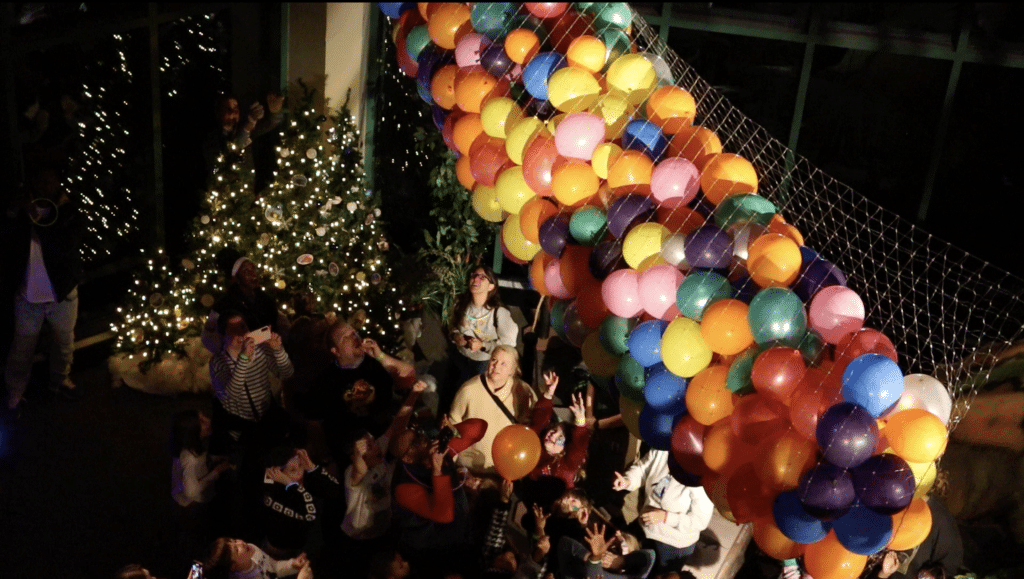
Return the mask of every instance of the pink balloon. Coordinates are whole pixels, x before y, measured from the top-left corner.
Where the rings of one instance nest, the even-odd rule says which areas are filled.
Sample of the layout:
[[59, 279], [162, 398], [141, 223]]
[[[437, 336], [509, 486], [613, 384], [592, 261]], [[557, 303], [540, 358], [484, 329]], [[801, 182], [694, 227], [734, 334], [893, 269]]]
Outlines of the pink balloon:
[[574, 113], [568, 115], [559, 123], [555, 137], [555, 143], [559, 154], [565, 157], [590, 161], [596, 148], [605, 141], [605, 123], [599, 116], [589, 113]]
[[544, 273], [544, 280], [545, 286], [550, 294], [557, 299], [567, 299], [573, 297], [572, 293], [567, 289], [561, 276], [560, 269], [560, 259], [554, 259], [545, 266]]
[[653, 197], [661, 203], [671, 199], [674, 203], [683, 204], [688, 203], [695, 198], [699, 189], [699, 171], [693, 163], [683, 157], [669, 157], [656, 165], [653, 171], [650, 185]]
[[539, 18], [554, 18], [563, 14], [566, 10], [569, 4], [564, 2], [553, 2], [549, 3], [524, 3], [524, 5], [529, 12]]
[[603, 301], [611, 313], [624, 318], [631, 318], [640, 314], [643, 310], [640, 300], [639, 291], [639, 280], [640, 274], [634, 270], [627, 268], [613, 272], [602, 282], [601, 293]]
[[846, 334], [860, 330], [863, 326], [865, 310], [863, 302], [857, 293], [847, 287], [838, 285], [824, 288], [817, 293], [812, 300], [809, 309], [809, 325], [827, 342], [831, 344], [837, 344]]
[[641, 305], [646, 312], [656, 318], [662, 319], [671, 306], [675, 306], [677, 291], [685, 276], [680, 270], [670, 264], [664, 264], [651, 267], [641, 274], [639, 280], [639, 293]]
[[456, 64], [460, 67], [467, 67], [481, 64], [480, 63], [481, 52], [491, 44], [491, 40], [481, 34], [475, 33], [469, 33], [460, 39], [455, 49], [455, 56]]

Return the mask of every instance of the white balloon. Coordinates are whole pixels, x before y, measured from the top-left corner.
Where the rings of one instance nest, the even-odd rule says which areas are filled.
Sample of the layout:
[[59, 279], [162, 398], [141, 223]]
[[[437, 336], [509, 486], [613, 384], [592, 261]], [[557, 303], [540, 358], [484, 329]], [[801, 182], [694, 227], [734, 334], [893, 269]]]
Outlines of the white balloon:
[[749, 246], [767, 231], [766, 227], [754, 222], [737, 222], [730, 226], [727, 231], [733, 238], [733, 254], [735, 259], [740, 261], [740, 263], [745, 263], [749, 254]]
[[686, 262], [685, 255], [685, 235], [674, 233], [666, 237], [663, 242], [661, 250], [661, 256], [669, 263], [684, 271], [689, 269], [690, 265]]
[[905, 386], [903, 395], [895, 407], [884, 416], [888, 418], [901, 411], [909, 409], [923, 409], [937, 416], [944, 424], [948, 425], [952, 409], [952, 400], [944, 385], [933, 377], [923, 374], [911, 374], [904, 377]]

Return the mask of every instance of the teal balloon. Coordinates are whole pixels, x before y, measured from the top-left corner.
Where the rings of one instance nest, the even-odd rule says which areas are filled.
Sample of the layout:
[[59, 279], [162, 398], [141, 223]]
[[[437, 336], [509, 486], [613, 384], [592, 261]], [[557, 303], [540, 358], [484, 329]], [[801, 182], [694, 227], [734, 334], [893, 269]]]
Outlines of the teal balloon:
[[552, 306], [550, 316], [550, 324], [552, 329], [561, 340], [568, 342], [568, 341], [564, 333], [564, 327], [565, 313], [569, 302], [564, 300], [560, 300], [555, 302]]
[[751, 193], [744, 193], [727, 196], [715, 209], [713, 215], [714, 221], [720, 228], [725, 229], [736, 222], [753, 222], [766, 227], [777, 212], [777, 208], [773, 203], [758, 195]]
[[609, 314], [602, 323], [599, 332], [599, 340], [602, 346], [610, 353], [616, 356], [621, 356], [628, 351], [628, 339], [629, 335], [635, 327], [637, 323], [636, 319], [630, 318], [624, 318]]
[[624, 2], [609, 2], [602, 8], [596, 11], [593, 25], [596, 30], [600, 30], [608, 28], [616, 28], [622, 30], [629, 28], [633, 21], [633, 13], [628, 3]]
[[581, 245], [594, 246], [604, 238], [607, 231], [608, 220], [605, 212], [595, 207], [586, 206], [576, 211], [569, 220], [569, 231], [575, 241]]
[[476, 2], [471, 9], [471, 23], [476, 32], [494, 40], [504, 37], [509, 29], [508, 25], [517, 9], [516, 4], [503, 2], [491, 3]]
[[733, 295], [732, 288], [727, 279], [718, 273], [704, 270], [694, 270], [683, 280], [677, 291], [677, 306], [683, 315], [697, 322], [701, 321], [703, 314], [712, 303], [724, 299], [730, 299]]
[[408, 54], [414, 61], [418, 61], [418, 58], [423, 49], [432, 42], [426, 24], [414, 27], [410, 30], [406, 38], [406, 49]]
[[751, 376], [752, 367], [756, 358], [763, 350], [755, 347], [747, 350], [738, 356], [731, 364], [727, 374], [727, 389], [735, 394], [742, 395], [753, 393], [755, 389], [752, 383]]
[[601, 7], [607, 4], [603, 2], [578, 2], [573, 4], [574, 9], [581, 14], [588, 13], [592, 13], [594, 7]]
[[[628, 36], [622, 30], [612, 27], [599, 32], [598, 37], [606, 46], [606, 61], [605, 70], [615, 60], [621, 56], [630, 53], [632, 49], [632, 45]], [[637, 110], [643, 110], [646, 107], [641, 107]]]
[[796, 348], [804, 337], [807, 327], [807, 316], [802, 301], [793, 291], [784, 288], [771, 287], [761, 290], [751, 301], [748, 312], [748, 322], [755, 341], [760, 345], [780, 344]]
[[801, 352], [806, 363], [810, 366], [819, 366], [825, 357], [826, 342], [815, 332], [809, 328], [797, 346], [797, 349]]
[[620, 394], [630, 400], [639, 404], [643, 404], [644, 400], [643, 390], [645, 383], [645, 375], [646, 371], [645, 367], [635, 360], [630, 354], [626, 353], [620, 360], [615, 377], [615, 384]]

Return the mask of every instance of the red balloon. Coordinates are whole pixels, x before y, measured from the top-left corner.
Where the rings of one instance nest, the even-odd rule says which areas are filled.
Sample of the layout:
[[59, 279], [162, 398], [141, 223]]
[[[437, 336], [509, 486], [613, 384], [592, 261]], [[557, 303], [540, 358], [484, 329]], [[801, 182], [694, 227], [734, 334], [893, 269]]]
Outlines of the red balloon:
[[702, 476], [709, 472], [703, 458], [703, 440], [707, 427], [694, 419], [687, 414], [675, 424], [671, 440], [671, 451], [678, 464], [690, 473], [697, 476]]
[[497, 175], [514, 163], [509, 158], [504, 146], [504, 139], [489, 136], [484, 133], [477, 137], [470, 149], [470, 164], [472, 175], [478, 182], [488, 186], [495, 186]]
[[822, 413], [834, 404], [842, 401], [840, 384], [834, 380], [830, 380], [827, 372], [818, 368], [809, 368], [791, 397], [789, 412], [790, 420], [795, 430], [809, 440], [816, 440], [816, 431], [818, 420]]
[[853, 359], [868, 353], [879, 353], [898, 363], [898, 355], [895, 347], [890, 339], [879, 331], [869, 328], [863, 328], [857, 331], [849, 333], [836, 344], [834, 358], [836, 367], [840, 375]]
[[584, 282], [577, 295], [576, 300], [580, 319], [584, 324], [593, 329], [599, 329], [603, 321], [610, 313], [604, 302], [601, 292], [601, 283], [596, 280]]
[[771, 516], [773, 494], [766, 489], [757, 475], [753, 463], [746, 463], [738, 468], [730, 477], [727, 486], [726, 495], [728, 503], [736, 522], [741, 524]]
[[592, 247], [576, 245], [571, 243], [566, 245], [560, 258], [560, 271], [563, 282], [567, 290], [573, 295], [578, 295], [583, 288], [592, 286], [599, 283], [590, 272], [589, 263], [589, 258], [592, 251]]
[[756, 445], [762, 442], [771, 435], [787, 428], [789, 423], [787, 410], [784, 405], [763, 394], [755, 393], [740, 398], [735, 402], [733, 411], [729, 418], [733, 434], [748, 445]]
[[567, 10], [556, 19], [548, 19], [544, 22], [550, 33], [549, 41], [560, 54], [566, 54], [572, 41], [583, 35], [595, 35], [592, 25], [593, 16], [588, 14], [579, 14], [572, 10]]
[[400, 17], [396, 23], [393, 32], [396, 45], [398, 64], [405, 75], [416, 78], [418, 71], [418, 62], [410, 57], [406, 49], [406, 38], [409, 32], [415, 27], [427, 23], [418, 11], [406, 10]]
[[447, 147], [458, 156], [459, 154], [454, 141], [454, 124], [465, 114], [458, 111], [452, 111], [445, 119], [441, 131], [442, 137]]
[[807, 370], [802, 353], [797, 349], [780, 346], [776, 346], [768, 349], [758, 355], [753, 364], [751, 372], [751, 381], [757, 391], [770, 396], [782, 403], [788, 405], [794, 390], [796, 389]]
[[552, 170], [556, 161], [561, 159], [556, 147], [554, 137], [549, 137], [545, 135], [538, 135], [527, 148], [524, 154], [523, 165], [523, 172], [526, 183], [540, 196], [547, 197], [553, 195], [552, 182]]

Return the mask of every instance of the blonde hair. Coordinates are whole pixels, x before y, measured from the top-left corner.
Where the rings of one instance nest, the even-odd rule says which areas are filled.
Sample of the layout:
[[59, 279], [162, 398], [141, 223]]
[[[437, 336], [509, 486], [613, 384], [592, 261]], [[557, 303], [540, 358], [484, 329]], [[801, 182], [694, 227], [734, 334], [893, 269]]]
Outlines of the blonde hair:
[[520, 359], [518, 351], [513, 347], [506, 345], [499, 345], [494, 348], [489, 359], [493, 359], [498, 352], [503, 352], [509, 355], [512, 359], [515, 366], [515, 370], [513, 374], [513, 379], [517, 381], [521, 380], [522, 376], [520, 365]]

